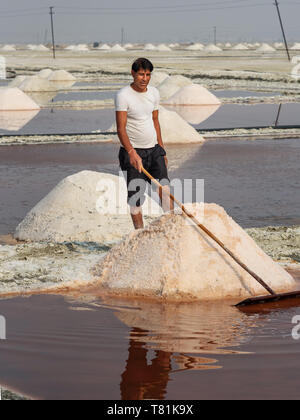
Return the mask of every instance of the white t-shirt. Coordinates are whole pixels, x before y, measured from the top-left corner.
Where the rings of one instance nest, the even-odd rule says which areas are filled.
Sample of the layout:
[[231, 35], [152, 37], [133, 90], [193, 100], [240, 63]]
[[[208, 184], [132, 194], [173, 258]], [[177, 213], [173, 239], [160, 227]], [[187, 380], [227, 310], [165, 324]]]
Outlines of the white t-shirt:
[[153, 121], [153, 111], [154, 111], [159, 109], [160, 95], [158, 90], [154, 87], [148, 85], [147, 92], [143, 93], [136, 92], [131, 86], [126, 86], [117, 93], [115, 100], [115, 105], [116, 111], [127, 111], [127, 123], [126, 130], [132, 145], [135, 148], [144, 148], [146, 149], [154, 147], [157, 143], [157, 135]]

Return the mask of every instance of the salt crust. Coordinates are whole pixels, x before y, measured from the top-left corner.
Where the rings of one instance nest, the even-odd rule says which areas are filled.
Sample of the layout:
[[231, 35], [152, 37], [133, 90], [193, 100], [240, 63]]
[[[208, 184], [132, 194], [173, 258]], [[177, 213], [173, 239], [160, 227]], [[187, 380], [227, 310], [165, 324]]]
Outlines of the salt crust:
[[[114, 293], [130, 296], [146, 296], [159, 298], [180, 300], [184, 299], [209, 300], [229, 298], [242, 298], [266, 293], [262, 286], [235, 262], [217, 244], [198, 228], [187, 224], [187, 219], [181, 215], [167, 214], [155, 221], [146, 229], [131, 233], [120, 244], [116, 245], [94, 269], [93, 274], [98, 277], [98, 282], [100, 286]], [[251, 269], [260, 276], [277, 292], [291, 289], [295, 284], [294, 279], [282, 268], [263, 252], [248, 234], [228, 216], [223, 208], [215, 204], [205, 204], [205, 210], [204, 225], [210, 230], [238, 257]], [[201, 221], [203, 210], [203, 204], [191, 204], [186, 207]]]

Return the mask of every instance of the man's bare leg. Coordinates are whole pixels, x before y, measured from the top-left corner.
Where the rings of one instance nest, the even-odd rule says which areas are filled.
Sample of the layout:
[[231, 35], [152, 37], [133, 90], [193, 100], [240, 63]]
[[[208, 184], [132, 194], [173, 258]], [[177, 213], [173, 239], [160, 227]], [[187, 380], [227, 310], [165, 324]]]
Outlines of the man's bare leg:
[[161, 204], [162, 207], [165, 213], [170, 212], [174, 212], [174, 203], [172, 199], [170, 197], [170, 187], [168, 186], [163, 186], [163, 187], [158, 189], [158, 193], [160, 198]]
[[143, 216], [141, 207], [130, 207], [130, 210], [133, 223], [136, 230], [145, 228], [144, 227]]

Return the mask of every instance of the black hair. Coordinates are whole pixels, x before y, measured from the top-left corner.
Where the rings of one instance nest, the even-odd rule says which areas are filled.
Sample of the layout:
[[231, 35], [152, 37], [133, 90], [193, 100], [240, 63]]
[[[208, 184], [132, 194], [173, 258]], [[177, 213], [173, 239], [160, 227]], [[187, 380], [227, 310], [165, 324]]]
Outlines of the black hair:
[[147, 59], [145, 58], [139, 58], [134, 62], [132, 66], [132, 70], [135, 72], [137, 72], [141, 69], [146, 70], [150, 70], [150, 72], [152, 72], [154, 68], [153, 64]]

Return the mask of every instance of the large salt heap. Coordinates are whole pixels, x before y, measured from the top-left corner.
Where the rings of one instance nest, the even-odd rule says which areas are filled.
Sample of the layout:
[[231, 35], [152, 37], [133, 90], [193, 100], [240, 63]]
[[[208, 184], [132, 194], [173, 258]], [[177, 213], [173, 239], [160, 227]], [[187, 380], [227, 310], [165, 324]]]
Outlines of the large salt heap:
[[181, 89], [182, 87], [187, 86], [192, 84], [191, 80], [185, 77], [180, 75], [175, 75], [177, 76], [171, 76], [165, 79], [158, 87], [158, 89], [160, 93], [161, 99], [167, 99], [174, 95], [177, 91]]
[[9, 88], [4, 88], [0, 89], [0, 111], [18, 111], [39, 110], [40, 108], [33, 100], [18, 88], [17, 87]]
[[[130, 234], [124, 241], [114, 247], [92, 272], [98, 279], [99, 284], [112, 292], [132, 296], [145, 296], [172, 299], [197, 299], [202, 300], [232, 298], [240, 299], [249, 296], [266, 294], [265, 290], [260, 285], [211, 239], [197, 227], [188, 224], [185, 216], [168, 214], [155, 221], [147, 228]], [[238, 257], [252, 270], [260, 276], [277, 292], [290, 289], [296, 284], [293, 278], [282, 268], [263, 252], [247, 233], [228, 216], [224, 209], [215, 204], [205, 204], [204, 225], [210, 230]], [[200, 203], [187, 206], [201, 222], [203, 207]]]
[[221, 104], [219, 99], [205, 88], [203, 86], [195, 84], [191, 84], [193, 85], [186, 86], [182, 88], [178, 91], [172, 96], [165, 101], [166, 104], [171, 105], [219, 105]]
[[[20, 240], [31, 241], [69, 242], [70, 241], [108, 243], [120, 240], [132, 230], [132, 222], [128, 213], [127, 198], [127, 190], [124, 178], [109, 174], [89, 171], [83, 171], [64, 179], [40, 202], [31, 210], [17, 228], [14, 236]], [[145, 215], [156, 217], [162, 213], [160, 206], [147, 196], [143, 209]]]
[[177, 113], [177, 112], [165, 109], [164, 107], [159, 107], [159, 120], [161, 128], [162, 136], [165, 144], [181, 144], [196, 143], [200, 143], [204, 142], [204, 138]]

